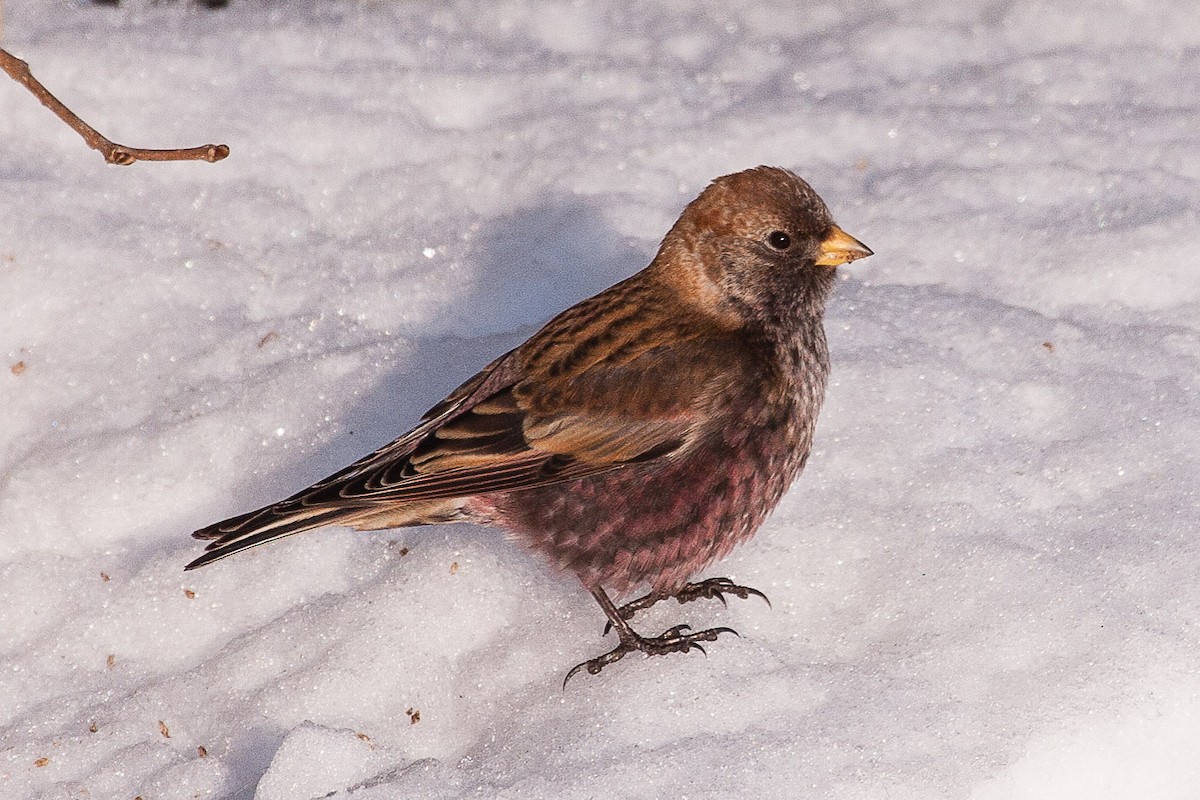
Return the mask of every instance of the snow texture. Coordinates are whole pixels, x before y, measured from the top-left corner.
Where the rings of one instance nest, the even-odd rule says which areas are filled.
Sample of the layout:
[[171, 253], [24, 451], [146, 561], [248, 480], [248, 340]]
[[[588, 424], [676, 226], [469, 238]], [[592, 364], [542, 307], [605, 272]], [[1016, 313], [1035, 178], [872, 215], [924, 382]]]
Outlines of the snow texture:
[[[226, 162], [108, 166], [14, 82], [0, 83], [0, 797], [307, 800], [311, 798], [850, 798], [1009, 800], [1200, 797], [1200, 542], [1197, 538], [1200, 341], [1200, 13], [1193, 1], [867, 0], [860, 2], [237, 2], [219, 12], [139, 0], [114, 9], [73, 2], [7, 1], [3, 42], [84, 118], [115, 140], [137, 146], [231, 145]], [[195, 528], [293, 492], [401, 433], [446, 392], [564, 307], [643, 267], [677, 213], [712, 177], [762, 163], [792, 167], [824, 195], [840, 224], [877, 254], [844, 270], [826, 320], [835, 371], [809, 467], [753, 541], [711, 570], [764, 590], [773, 602], [665, 604], [638, 622], [649, 633], [679, 622], [737, 628], [701, 655], [637, 658], [559, 687], [569, 667], [612, 646], [594, 602], [580, 587], [496, 532], [462, 525], [364, 534], [338, 529], [306, 534], [185, 575]]]

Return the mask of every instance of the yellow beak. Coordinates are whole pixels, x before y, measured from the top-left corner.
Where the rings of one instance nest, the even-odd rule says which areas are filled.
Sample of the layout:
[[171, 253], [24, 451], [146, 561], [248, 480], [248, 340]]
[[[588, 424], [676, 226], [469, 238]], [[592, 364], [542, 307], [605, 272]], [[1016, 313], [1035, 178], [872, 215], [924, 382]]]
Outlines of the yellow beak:
[[815, 264], [821, 266], [834, 267], [872, 255], [873, 251], [835, 225], [828, 236], [822, 242], [820, 248], [820, 255]]

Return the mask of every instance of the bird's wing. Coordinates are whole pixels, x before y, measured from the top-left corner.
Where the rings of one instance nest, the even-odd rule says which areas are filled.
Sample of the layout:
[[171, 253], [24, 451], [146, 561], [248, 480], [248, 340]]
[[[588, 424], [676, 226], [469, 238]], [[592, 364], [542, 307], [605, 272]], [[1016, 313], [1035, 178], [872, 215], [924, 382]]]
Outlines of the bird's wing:
[[704, 399], [722, 390], [713, 386], [719, 360], [703, 346], [648, 346], [634, 348], [619, 358], [555, 370], [551, 378], [536, 369], [531, 376], [528, 354], [518, 350], [502, 356], [432, 409], [411, 432], [340, 471], [285, 500], [194, 532], [196, 538], [213, 539], [204, 555], [187, 566], [193, 568], [257, 544], [325, 525], [344, 523], [367, 510], [398, 504], [426, 502], [538, 487], [595, 474], [625, 465], [658, 460], [686, 448], [696, 435]]
[[[300, 495], [304, 506], [337, 504], [368, 505], [437, 500], [538, 487], [668, 456], [688, 443], [697, 425], [698, 398], [704, 388], [680, 382], [674, 354], [662, 348], [644, 352], [631, 363], [593, 366], [576, 374], [561, 374], [553, 381], [528, 376], [499, 387], [482, 397], [468, 395], [459, 408], [429, 426], [412, 446], [388, 453], [386, 448], [374, 458]], [[641, 397], [655, 398], [654, 403], [637, 400]]]

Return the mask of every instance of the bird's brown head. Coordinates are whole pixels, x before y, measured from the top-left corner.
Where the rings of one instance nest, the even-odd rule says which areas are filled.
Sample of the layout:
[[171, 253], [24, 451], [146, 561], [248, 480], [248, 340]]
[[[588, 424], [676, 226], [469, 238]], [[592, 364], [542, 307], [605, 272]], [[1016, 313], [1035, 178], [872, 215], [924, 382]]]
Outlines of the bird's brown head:
[[819, 317], [832, 284], [836, 266], [871, 255], [872, 251], [836, 226], [825, 203], [807, 183], [786, 169], [764, 166], [716, 178], [686, 209], [664, 240], [654, 266], [686, 297], [732, 321], [769, 318], [781, 322], [802, 318], [809, 309]]

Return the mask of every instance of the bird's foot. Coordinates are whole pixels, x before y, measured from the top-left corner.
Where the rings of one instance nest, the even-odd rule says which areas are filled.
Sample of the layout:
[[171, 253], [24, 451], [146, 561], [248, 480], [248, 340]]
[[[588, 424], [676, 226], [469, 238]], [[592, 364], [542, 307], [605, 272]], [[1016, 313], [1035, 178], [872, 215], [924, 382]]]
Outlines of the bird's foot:
[[[760, 597], [770, 606], [770, 602], [766, 595], [754, 588], [734, 584], [729, 578], [711, 578], [698, 582], [685, 584], [683, 588], [671, 595], [651, 593], [618, 607], [617, 612], [623, 620], [629, 620], [639, 611], [644, 610], [669, 597], [674, 597], [680, 604], [702, 599], [717, 599], [727, 606], [727, 602], [724, 595], [729, 594], [745, 600], [752, 595]], [[604, 630], [605, 636], [613, 628], [610, 620]]]
[[737, 631], [727, 627], [719, 627], [690, 633], [690, 625], [680, 624], [665, 631], [657, 637], [642, 637], [626, 627], [626, 631], [621, 631], [621, 641], [616, 648], [600, 656], [578, 664], [569, 671], [564, 679], [563, 686], [580, 670], [584, 670], [593, 675], [597, 674], [606, 666], [622, 659], [625, 655], [637, 651], [643, 652], [648, 656], [655, 656], [678, 652], [687, 652], [694, 649], [706, 655], [706, 650], [698, 643], [716, 641], [721, 633], [731, 633], [738, 637]]
[[695, 583], [688, 583], [678, 592], [674, 596], [680, 604], [700, 599], [719, 599], [723, 605], [727, 605], [724, 595], [729, 594], [744, 600], [753, 595], [762, 598], [770, 608], [771, 603], [765, 594], [754, 588], [734, 584], [729, 578], [711, 578]]

